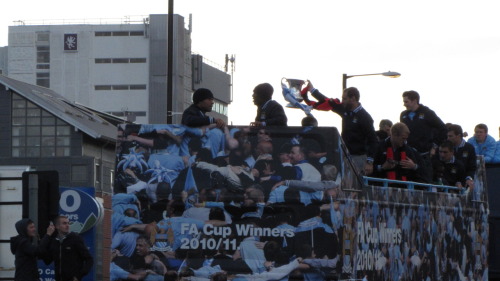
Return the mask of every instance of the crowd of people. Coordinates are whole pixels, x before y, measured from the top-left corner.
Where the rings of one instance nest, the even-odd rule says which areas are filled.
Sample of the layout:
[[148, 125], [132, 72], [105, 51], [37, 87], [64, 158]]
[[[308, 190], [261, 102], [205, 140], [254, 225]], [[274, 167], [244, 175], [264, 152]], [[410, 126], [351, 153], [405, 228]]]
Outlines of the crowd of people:
[[[444, 123], [433, 110], [420, 103], [420, 95], [415, 91], [407, 91], [402, 94], [405, 110], [401, 113], [399, 122], [395, 124], [386, 118], [380, 121], [379, 130], [375, 131], [372, 118], [364, 109], [359, 101], [360, 97], [359, 91], [353, 87], [345, 89], [342, 96], [342, 100], [327, 98], [323, 95], [309, 82], [301, 93], [306, 103], [321, 110], [330, 110], [338, 114], [342, 119], [342, 136], [360, 173], [369, 176], [405, 181], [409, 180], [418, 182], [452, 186], [463, 188], [473, 189], [477, 155], [483, 156], [486, 164], [500, 163], [500, 140], [496, 141], [492, 136], [488, 135], [488, 127], [484, 124], [479, 124], [475, 127], [473, 136], [465, 142], [466, 135], [459, 124]], [[308, 96], [309, 92], [318, 101], [311, 101]]]
[[[343, 169], [339, 154], [340, 139], [335, 139], [325, 130], [317, 126], [317, 120], [310, 116], [303, 119], [303, 128], [279, 129], [287, 126], [287, 118], [282, 106], [272, 99], [274, 89], [268, 82], [255, 86], [253, 100], [258, 109], [254, 122], [244, 127], [230, 127], [222, 120], [209, 116], [214, 96], [209, 89], [197, 89], [193, 95], [193, 103], [182, 115], [182, 124], [154, 125], [123, 125], [118, 128], [117, 165], [113, 199], [111, 280], [177, 280], [184, 278], [195, 280], [325, 280], [337, 278], [340, 272], [348, 272], [355, 262], [353, 256], [343, 260], [351, 247], [345, 243], [352, 240], [360, 221], [356, 216], [376, 207], [377, 195], [366, 205], [353, 203], [356, 199], [342, 190], [339, 172]], [[403, 93], [403, 102], [407, 110], [401, 113], [401, 121], [394, 124], [388, 119], [381, 122], [379, 131], [375, 131], [372, 118], [361, 105], [359, 91], [352, 87], [343, 91], [342, 100], [327, 98], [309, 83], [301, 93], [306, 103], [318, 110], [331, 110], [342, 118], [342, 138], [354, 167], [360, 174], [397, 180], [440, 184], [473, 188], [477, 154], [484, 155], [463, 139], [463, 132], [459, 125], [446, 124], [430, 109], [420, 104], [418, 92], [410, 91]], [[410, 251], [421, 259], [427, 242], [418, 230], [406, 230], [408, 244], [397, 246], [402, 264], [395, 263], [399, 269], [384, 273], [384, 265], [377, 271], [387, 280], [402, 272], [406, 258], [411, 259]], [[374, 228], [393, 220], [427, 221], [419, 210], [384, 210], [378, 217], [365, 213]], [[434, 213], [432, 223], [439, 219], [444, 226], [447, 214]], [[378, 256], [378, 260], [396, 253], [392, 243], [384, 255]], [[427, 249], [427, 263], [436, 248]], [[457, 272], [455, 262], [450, 270], [452, 277]], [[440, 269], [429, 269], [435, 277]], [[429, 235], [437, 235], [437, 225]], [[309, 99], [309, 92], [317, 101]]]

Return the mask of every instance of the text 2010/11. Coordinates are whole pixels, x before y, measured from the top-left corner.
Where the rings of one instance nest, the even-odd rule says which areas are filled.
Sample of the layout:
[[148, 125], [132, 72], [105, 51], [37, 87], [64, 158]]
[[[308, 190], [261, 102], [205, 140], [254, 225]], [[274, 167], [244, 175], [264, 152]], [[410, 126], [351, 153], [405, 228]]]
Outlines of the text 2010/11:
[[218, 238], [220, 239], [208, 238], [197, 239], [181, 238], [181, 244], [180, 249], [197, 249], [199, 248], [207, 250], [214, 250], [221, 249], [221, 244], [224, 250], [237, 250], [237, 243], [236, 239], [226, 239]]

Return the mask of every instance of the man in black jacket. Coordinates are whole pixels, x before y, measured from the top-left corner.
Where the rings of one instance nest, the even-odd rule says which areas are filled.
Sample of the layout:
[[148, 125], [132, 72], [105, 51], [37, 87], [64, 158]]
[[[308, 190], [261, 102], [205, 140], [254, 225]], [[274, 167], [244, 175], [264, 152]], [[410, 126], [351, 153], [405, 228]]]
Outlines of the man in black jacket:
[[453, 143], [454, 147], [454, 156], [459, 160], [465, 165], [466, 177], [466, 186], [473, 188], [474, 186], [474, 178], [476, 171], [477, 167], [476, 160], [476, 155], [474, 146], [463, 139], [463, 131], [460, 125], [453, 124], [448, 127], [447, 139]]
[[41, 247], [44, 252], [44, 263], [49, 264], [54, 260], [55, 268], [55, 277], [56, 281], [77, 281], [82, 280], [83, 277], [89, 273], [93, 265], [93, 259], [88, 249], [83, 240], [78, 234], [71, 232], [68, 218], [65, 216], [59, 216], [55, 219], [54, 226], [49, 226], [47, 233], [51, 235], [50, 239], [42, 240]]
[[450, 186], [455, 186], [461, 188], [465, 187], [465, 183], [466, 177], [464, 164], [454, 156], [454, 149], [453, 145], [450, 140], [445, 140], [439, 147], [439, 157], [433, 157], [433, 170], [434, 168], [433, 180], [438, 183]]
[[194, 103], [183, 112], [181, 124], [192, 127], [198, 127], [207, 126], [215, 123], [218, 128], [222, 128], [225, 126], [225, 122], [221, 119], [212, 117], [206, 115], [206, 113], [212, 111], [212, 107], [214, 103], [214, 98], [213, 93], [209, 89], [203, 88], [198, 88], [193, 94], [192, 99]]
[[274, 91], [273, 87], [268, 83], [263, 83], [256, 86], [253, 91], [253, 95], [252, 95], [254, 104], [258, 107], [257, 114], [255, 121], [250, 124], [253, 126], [287, 126], [287, 118], [283, 108], [278, 102], [272, 100], [272, 96]]
[[411, 133], [408, 139], [408, 144], [416, 149], [422, 157], [424, 164], [423, 177], [426, 182], [430, 182], [432, 177], [432, 164], [431, 159], [441, 142], [445, 140], [447, 132], [446, 126], [441, 119], [437, 116], [435, 112], [420, 103], [420, 99], [419, 94], [415, 91], [407, 91], [402, 94], [403, 99], [403, 103], [406, 108], [407, 109], [400, 114], [400, 121], [406, 124], [411, 132]]
[[315, 89], [310, 81], [306, 87], [316, 99], [326, 101], [333, 112], [337, 113], [342, 119], [342, 131], [341, 135], [347, 147], [357, 169], [362, 173], [369, 176], [373, 171], [373, 156], [377, 148], [378, 143], [373, 124], [373, 120], [369, 113], [361, 106], [360, 99], [360, 94], [357, 88], [351, 87], [344, 90], [342, 96], [342, 102], [338, 99], [329, 99], [320, 93], [318, 89]]

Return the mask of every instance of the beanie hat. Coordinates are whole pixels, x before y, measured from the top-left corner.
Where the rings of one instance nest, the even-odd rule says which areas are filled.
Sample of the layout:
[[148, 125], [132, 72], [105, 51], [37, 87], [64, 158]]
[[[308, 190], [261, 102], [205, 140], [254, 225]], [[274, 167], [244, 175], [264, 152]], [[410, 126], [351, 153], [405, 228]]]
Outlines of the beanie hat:
[[193, 94], [192, 100], [195, 105], [202, 101], [206, 99], [212, 99], [214, 98], [213, 94], [209, 89], [203, 88], [198, 88]]
[[170, 184], [165, 182], [159, 182], [157, 186], [156, 193], [156, 195], [158, 200], [164, 199], [168, 199], [169, 196], [171, 192]]

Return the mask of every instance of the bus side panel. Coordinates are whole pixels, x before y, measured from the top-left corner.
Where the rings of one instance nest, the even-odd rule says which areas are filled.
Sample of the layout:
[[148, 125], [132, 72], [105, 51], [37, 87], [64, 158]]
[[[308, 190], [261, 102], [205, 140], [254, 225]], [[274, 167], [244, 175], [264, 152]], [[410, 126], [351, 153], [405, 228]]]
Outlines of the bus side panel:
[[444, 193], [433, 193], [391, 188], [372, 187], [363, 193], [358, 203], [346, 203], [357, 210], [357, 216], [355, 222], [352, 226], [356, 232], [356, 251], [352, 259], [353, 275], [360, 279], [367, 275], [369, 280], [436, 280], [455, 280], [464, 276], [487, 281], [487, 260], [488, 230], [487, 213], [483, 202], [475, 205], [466, 204], [467, 197]]

